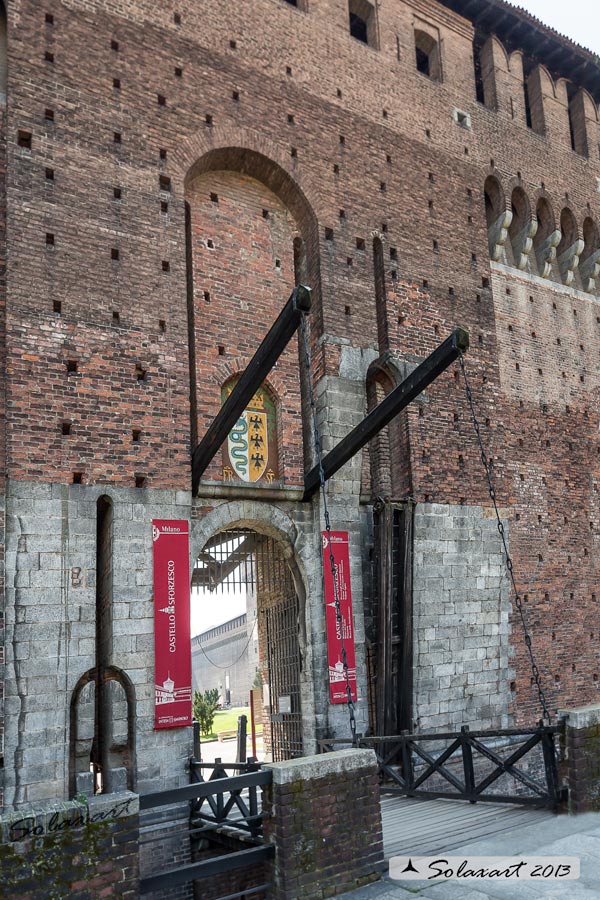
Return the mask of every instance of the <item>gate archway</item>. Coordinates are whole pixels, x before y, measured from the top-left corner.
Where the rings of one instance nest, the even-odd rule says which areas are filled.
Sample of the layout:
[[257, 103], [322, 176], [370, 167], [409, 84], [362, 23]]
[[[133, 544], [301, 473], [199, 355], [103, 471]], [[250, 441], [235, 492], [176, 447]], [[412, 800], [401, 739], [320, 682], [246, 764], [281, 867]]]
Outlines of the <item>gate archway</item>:
[[[279, 761], [303, 755], [301, 622], [302, 608], [295, 578], [282, 543], [276, 538], [247, 527], [226, 527], [208, 539], [196, 559], [192, 574], [192, 603], [219, 602], [219, 598], [245, 595], [246, 613], [222, 623], [230, 627], [223, 629], [221, 639], [209, 651], [199, 644], [200, 653], [194, 678], [200, 688], [218, 686], [222, 702], [240, 705], [240, 698], [249, 697], [250, 688], [260, 682], [263, 690], [262, 717], [264, 749], [267, 758]], [[227, 620], [227, 604], [223, 601], [223, 618]]]

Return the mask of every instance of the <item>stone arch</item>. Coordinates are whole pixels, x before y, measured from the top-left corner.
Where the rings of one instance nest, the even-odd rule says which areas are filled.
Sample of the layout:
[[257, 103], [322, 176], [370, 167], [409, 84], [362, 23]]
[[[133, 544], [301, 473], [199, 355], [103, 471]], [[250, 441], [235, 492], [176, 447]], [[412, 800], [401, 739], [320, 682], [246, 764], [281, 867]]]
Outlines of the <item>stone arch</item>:
[[[209, 538], [223, 529], [246, 526], [254, 529], [260, 533], [270, 536], [281, 542], [290, 558], [294, 557], [298, 534], [297, 527], [289, 516], [277, 507], [270, 504], [251, 500], [241, 500], [220, 504], [200, 519], [193, 522], [190, 535], [191, 567]], [[300, 560], [297, 560], [299, 574], [304, 583], [306, 579], [306, 574], [302, 567]]]
[[594, 219], [588, 215], [583, 222], [582, 234], [584, 243], [579, 266], [582, 286], [585, 291], [592, 292], [596, 290], [597, 279], [600, 272], [600, 238], [598, 226]]
[[308, 597], [322, 594], [321, 544], [319, 534], [315, 535], [313, 541], [305, 543], [292, 519], [277, 506], [252, 500], [240, 500], [224, 503], [216, 507], [200, 519], [192, 523], [190, 538], [190, 582], [192, 577], [195, 561], [210, 538], [222, 531], [235, 528], [247, 528], [274, 539], [281, 547], [292, 576], [299, 603], [299, 635], [302, 664], [302, 711], [306, 723], [305, 752], [316, 752], [315, 723], [314, 665], [312, 644], [307, 640], [308, 627], [307, 612]]
[[[397, 500], [404, 499], [412, 494], [412, 471], [408, 422], [408, 411], [404, 410], [369, 443], [369, 460], [371, 472], [371, 488], [373, 497], [390, 497]], [[398, 358], [393, 351], [388, 351], [372, 362], [367, 371], [366, 380], [367, 412], [371, 412], [390, 392], [409, 375], [409, 364]]]
[[[213, 371], [207, 374], [205, 380], [219, 387], [226, 381], [233, 376], [242, 373], [250, 362], [251, 356], [236, 356], [215, 365]], [[276, 396], [279, 403], [285, 398], [288, 386], [282, 376], [274, 369], [269, 373], [268, 380], [270, 388]]]
[[524, 270], [528, 268], [529, 256], [537, 229], [537, 221], [532, 214], [529, 198], [521, 185], [517, 184], [513, 189], [511, 195], [511, 203], [512, 219], [508, 231], [512, 259], [512, 263], [517, 269]]
[[[269, 140], [249, 130], [205, 128], [183, 142], [174, 156], [174, 177], [184, 190], [187, 210], [188, 284], [188, 322], [190, 345], [191, 434], [194, 444], [218, 409], [219, 396], [202, 392], [202, 386], [209, 382], [199, 362], [219, 346], [222, 357], [241, 355], [249, 343], [255, 350], [269, 323], [274, 321], [300, 274], [313, 291], [313, 304], [310, 316], [312, 333], [322, 332], [319, 231], [317, 216], [296, 174], [289, 171], [289, 159]], [[288, 390], [286, 404], [282, 411], [286, 423], [300, 418], [302, 395]], [[279, 362], [281, 378], [295, 384], [298, 362], [293, 360], [291, 344]], [[225, 226], [219, 212], [227, 207], [238, 210], [240, 244]], [[300, 479], [303, 466], [304, 447], [295, 445], [291, 457], [290, 477], [294, 482]], [[242, 319], [248, 339], [237, 340], [236, 333], [223, 325], [233, 317]], [[216, 230], [223, 253], [217, 265], [219, 241], [199, 239], [207, 225]], [[204, 477], [209, 480], [222, 478], [214, 464]], [[263, 314], [257, 317], [251, 313], [253, 304], [260, 304]], [[208, 372], [221, 365], [222, 359], [214, 359], [208, 367]], [[206, 333], [202, 326], [205, 315], [213, 330]], [[212, 209], [207, 199], [209, 195], [218, 199]], [[243, 258], [254, 261], [254, 268], [243, 265]], [[223, 284], [233, 285], [238, 292], [225, 291]], [[220, 268], [223, 259], [228, 261], [226, 273]], [[261, 207], [268, 207], [265, 216], [261, 219]], [[227, 202], [220, 205], [221, 189]], [[220, 315], [227, 304], [227, 314]]]
[[575, 214], [570, 204], [566, 204], [561, 211], [560, 222], [561, 239], [557, 249], [557, 256], [562, 282], [568, 286], [573, 286], [575, 279], [575, 273], [579, 264], [579, 259], [584, 247], [584, 242], [580, 235], [579, 228]]
[[322, 218], [325, 211], [320, 209], [319, 195], [303, 184], [301, 174], [289, 166], [290, 157], [281, 147], [264, 135], [251, 129], [227, 126], [213, 127], [205, 126], [182, 141], [171, 157], [171, 167], [175, 184], [179, 184], [183, 192], [190, 182], [200, 174], [210, 171], [228, 169], [249, 175], [262, 181], [289, 207], [302, 231], [305, 223], [307, 232], [313, 224], [317, 228], [317, 217]]
[[484, 184], [484, 198], [490, 258], [494, 261], [501, 261], [505, 254], [505, 246], [508, 235], [508, 230], [512, 220], [512, 211], [507, 207], [505, 195], [502, 185], [498, 177], [493, 173], [488, 175]]
[[[86, 687], [94, 688], [100, 676], [98, 669], [94, 667], [83, 674], [76, 683], [71, 696], [69, 714], [69, 794], [71, 798], [80, 792], [90, 794], [94, 792], [94, 784], [92, 778], [86, 779], [90, 774], [90, 763], [94, 754], [94, 728], [82, 728], [82, 697]], [[113, 683], [120, 686], [124, 695], [126, 707], [126, 740], [111, 749], [112, 762], [120, 762], [126, 773], [126, 785], [128, 790], [134, 791], [136, 784], [136, 745], [135, 741], [136, 707], [135, 686], [125, 671], [115, 666], [104, 666], [100, 675], [106, 685]], [[115, 777], [109, 772], [103, 772], [103, 792], [125, 789], [123, 784], [115, 783]], [[88, 711], [93, 714], [94, 702], [88, 697], [87, 701]], [[90, 781], [89, 789], [86, 789], [86, 780]], [[81, 782], [78, 776], [85, 776]], [[83, 719], [90, 717], [84, 714]]]
[[556, 220], [551, 200], [543, 189], [534, 196], [535, 210], [538, 226], [533, 242], [534, 255], [538, 274], [544, 278], [550, 278], [552, 274], [552, 267], [556, 257], [556, 249], [560, 241], [561, 233], [556, 226]]

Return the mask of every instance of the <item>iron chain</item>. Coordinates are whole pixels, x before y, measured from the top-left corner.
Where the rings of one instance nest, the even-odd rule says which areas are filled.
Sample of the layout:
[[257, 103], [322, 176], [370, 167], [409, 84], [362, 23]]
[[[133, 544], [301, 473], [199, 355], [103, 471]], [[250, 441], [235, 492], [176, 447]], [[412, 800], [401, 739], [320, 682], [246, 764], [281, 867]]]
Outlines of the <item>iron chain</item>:
[[501, 519], [497, 501], [497, 497], [490, 464], [483, 442], [480, 425], [476, 415], [471, 387], [468, 377], [463, 353], [459, 351], [459, 360], [465, 384], [466, 393], [477, 438], [488, 485], [489, 494], [493, 504], [497, 521], [497, 528], [502, 541], [505, 558], [505, 562], [513, 592], [515, 605], [519, 614], [524, 634], [524, 641], [528, 651], [533, 678], [537, 689], [540, 704], [542, 708], [543, 718], [550, 724], [551, 718], [541, 681], [540, 673], [534, 658], [531, 636], [528, 629], [526, 617], [522, 599], [516, 583], [513, 562], [510, 555], [504, 525]]
[[339, 595], [339, 589], [336, 566], [332, 547], [331, 534], [331, 525], [327, 500], [326, 481], [322, 461], [322, 451], [317, 420], [317, 413], [314, 393], [307, 321], [307, 316], [303, 314], [301, 322], [301, 333], [308, 384], [309, 397], [312, 419], [314, 448], [319, 470], [319, 479], [322, 498], [324, 522], [326, 531], [329, 551], [329, 561], [332, 577], [336, 618], [340, 635], [341, 653], [347, 698], [352, 743], [353, 747], [357, 746], [357, 730], [354, 700], [353, 702], [346, 648], [344, 638], [343, 619]]

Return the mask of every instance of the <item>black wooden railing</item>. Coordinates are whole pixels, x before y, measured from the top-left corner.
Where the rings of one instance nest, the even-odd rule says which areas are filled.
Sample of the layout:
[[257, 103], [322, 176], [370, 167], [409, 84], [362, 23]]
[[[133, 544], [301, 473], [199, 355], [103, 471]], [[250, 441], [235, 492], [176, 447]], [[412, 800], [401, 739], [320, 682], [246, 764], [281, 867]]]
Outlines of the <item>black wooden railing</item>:
[[[261, 801], [262, 793], [261, 786], [271, 782], [271, 773], [267, 771], [262, 772], [259, 762], [251, 758], [247, 763], [222, 763], [219, 758], [213, 763], [205, 763], [192, 759], [189, 764], [192, 784], [214, 785], [216, 780], [227, 782], [225, 789], [216, 793], [207, 793], [192, 799], [190, 816], [191, 826], [190, 834], [196, 837], [204, 833], [223, 827], [243, 832], [257, 843], [262, 843], [263, 814]], [[256, 774], [261, 776], [260, 780], [255, 779]], [[229, 775], [228, 770], [238, 775]], [[210, 772], [207, 781], [204, 776]]]
[[[474, 803], [480, 801], [514, 803], [555, 808], [564, 797], [559, 782], [555, 741], [561, 727], [540, 725], [534, 729], [505, 729], [490, 731], [471, 731], [465, 726], [458, 732], [419, 734], [404, 734], [387, 737], [360, 737], [359, 747], [374, 749], [377, 759], [382, 792], [414, 797], [463, 799]], [[341, 745], [349, 746], [346, 739], [320, 741], [320, 752], [328, 752]], [[504, 775], [513, 779], [510, 792], [497, 784]], [[529, 768], [527, 772], [516, 766], [525, 759]]]
[[[262, 828], [261, 789], [272, 782], [271, 770], [261, 770], [255, 761], [243, 764], [205, 764], [192, 759], [190, 763], [191, 785], [140, 796], [140, 811], [185, 802], [190, 803], [190, 839], [225, 834], [230, 838], [237, 837], [249, 846], [206, 859], [181, 865], [142, 878], [140, 882], [140, 896], [146, 894], [265, 862], [273, 856], [275, 848], [264, 843]], [[271, 885], [266, 883], [247, 888], [239, 894], [229, 894], [228, 897], [253, 895], [264, 892]], [[228, 776], [228, 768], [242, 773]], [[210, 770], [208, 781], [203, 777]]]

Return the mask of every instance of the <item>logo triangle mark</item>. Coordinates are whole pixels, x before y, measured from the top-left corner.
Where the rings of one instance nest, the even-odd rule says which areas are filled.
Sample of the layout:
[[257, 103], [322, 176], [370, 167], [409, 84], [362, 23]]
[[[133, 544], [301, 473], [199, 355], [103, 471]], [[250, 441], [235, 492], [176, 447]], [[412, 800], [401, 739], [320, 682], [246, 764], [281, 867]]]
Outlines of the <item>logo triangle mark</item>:
[[414, 867], [412, 863], [412, 859], [409, 859], [409, 861], [406, 867], [401, 871], [404, 872], [414, 872], [418, 874], [418, 870]]

